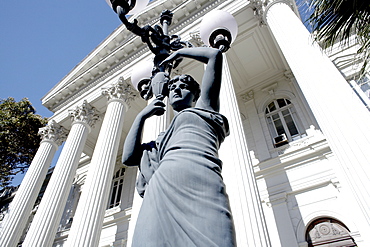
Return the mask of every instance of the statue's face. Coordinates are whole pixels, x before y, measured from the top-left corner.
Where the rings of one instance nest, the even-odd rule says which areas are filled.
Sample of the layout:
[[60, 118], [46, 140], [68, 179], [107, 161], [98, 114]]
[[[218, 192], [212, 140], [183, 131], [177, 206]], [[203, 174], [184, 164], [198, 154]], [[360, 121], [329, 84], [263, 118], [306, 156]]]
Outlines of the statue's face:
[[170, 85], [169, 90], [169, 100], [171, 105], [175, 111], [180, 111], [187, 108], [192, 107], [192, 105], [194, 101], [194, 95], [189, 89], [189, 88], [188, 84], [183, 82], [179, 80]]

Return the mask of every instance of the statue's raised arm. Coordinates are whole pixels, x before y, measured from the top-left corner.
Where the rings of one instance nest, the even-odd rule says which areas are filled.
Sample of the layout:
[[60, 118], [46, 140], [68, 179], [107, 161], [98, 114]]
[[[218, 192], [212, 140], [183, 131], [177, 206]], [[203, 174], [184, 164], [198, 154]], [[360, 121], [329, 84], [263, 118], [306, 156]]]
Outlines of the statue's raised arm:
[[161, 63], [164, 64], [172, 62], [181, 57], [185, 57], [193, 59], [207, 64], [202, 81], [201, 87], [201, 91], [200, 96], [195, 105], [198, 108], [200, 108], [214, 111], [219, 112], [219, 96], [221, 84], [222, 76], [222, 69], [223, 57], [221, 51], [217, 49], [208, 47], [199, 47], [197, 48], [184, 48], [177, 51], [170, 55], [167, 59]]

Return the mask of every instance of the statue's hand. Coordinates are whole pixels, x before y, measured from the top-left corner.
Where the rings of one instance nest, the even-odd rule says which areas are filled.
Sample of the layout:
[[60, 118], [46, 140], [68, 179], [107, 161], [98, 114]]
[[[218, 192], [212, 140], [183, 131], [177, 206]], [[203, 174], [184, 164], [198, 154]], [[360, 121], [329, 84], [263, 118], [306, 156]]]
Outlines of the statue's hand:
[[146, 119], [151, 117], [154, 115], [160, 116], [164, 114], [165, 110], [165, 106], [166, 106], [162, 101], [158, 99], [154, 99], [153, 101], [142, 110], [140, 114], [141, 114], [144, 119]]
[[166, 59], [161, 62], [159, 66], [165, 66], [167, 67], [168, 65], [172, 65], [173, 62], [181, 57], [181, 54], [180, 56], [179, 51], [181, 51], [181, 49], [177, 51], [176, 51], [166, 58]]

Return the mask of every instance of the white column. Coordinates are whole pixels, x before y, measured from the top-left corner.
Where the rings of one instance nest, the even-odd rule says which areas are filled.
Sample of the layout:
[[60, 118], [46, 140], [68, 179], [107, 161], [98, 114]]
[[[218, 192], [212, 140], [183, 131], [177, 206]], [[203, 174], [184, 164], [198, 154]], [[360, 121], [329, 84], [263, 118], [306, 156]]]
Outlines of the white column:
[[10, 247], [17, 246], [24, 228], [26, 225], [46, 175], [56, 151], [58, 147], [65, 139], [67, 135], [67, 131], [53, 120], [51, 120], [47, 126], [40, 129], [38, 134], [42, 136], [42, 140], [35, 156], [14, 198], [9, 207], [9, 211], [6, 215], [2, 223], [0, 241], [0, 246], [6, 246]]
[[67, 242], [67, 246], [89, 247], [98, 246], [99, 241], [103, 224], [104, 214], [107, 207], [108, 200], [114, 169], [116, 162], [119, 143], [123, 126], [125, 109], [129, 108], [129, 101], [133, 101], [136, 96], [132, 87], [120, 78], [118, 82], [109, 88], [103, 90], [103, 94], [108, 97], [108, 104], [104, 119], [92, 158], [83, 191], [75, 214], [74, 219]]
[[370, 230], [370, 159], [368, 154], [370, 149], [370, 113], [360, 101], [341, 74], [329, 59], [312, 40], [309, 33], [285, 1], [276, 1], [267, 7], [265, 17], [268, 25], [295, 77], [329, 144], [338, 161], [337, 172], [342, 179], [343, 189], [347, 191], [350, 203], [354, 202], [353, 215], [357, 214], [356, 222], [364, 238], [368, 238]]
[[227, 117], [230, 127], [230, 135], [226, 138], [219, 151], [220, 158], [223, 162], [223, 170], [222, 172], [226, 186], [226, 189], [230, 199], [231, 210], [234, 218], [238, 246], [246, 246], [257, 247], [271, 246], [267, 231], [261, 203], [256, 182], [241, 120], [237, 101], [228, 64], [225, 56], [224, 56], [222, 84], [220, 98], [220, 112]]
[[72, 123], [71, 129], [50, 180], [47, 188], [25, 239], [23, 246], [42, 247], [47, 247], [52, 245], [62, 214], [75, 174], [88, 134], [98, 118], [97, 111], [85, 101], [84, 101], [83, 105], [70, 112]]
[[273, 214], [275, 218], [278, 223], [277, 232], [278, 232], [279, 240], [281, 246], [298, 247], [298, 243], [294, 227], [293, 226], [287, 203], [287, 195], [284, 191], [283, 193], [275, 194], [269, 197], [269, 201], [265, 202], [272, 208]]
[[[160, 132], [164, 132], [168, 126], [170, 121], [169, 122], [170, 116], [170, 111], [172, 111], [171, 107], [169, 107], [168, 98], [163, 101], [167, 104], [165, 114], [161, 116], [154, 116], [146, 120], [143, 131], [142, 142], [145, 143], [156, 140]], [[127, 247], [131, 246], [135, 227], [139, 213], [142, 203], [143, 198], [139, 195], [135, 189], [133, 200], [130, 220], [129, 225], [127, 241]], [[147, 102], [150, 103], [151, 101]], [[138, 172], [139, 176], [139, 170]]]

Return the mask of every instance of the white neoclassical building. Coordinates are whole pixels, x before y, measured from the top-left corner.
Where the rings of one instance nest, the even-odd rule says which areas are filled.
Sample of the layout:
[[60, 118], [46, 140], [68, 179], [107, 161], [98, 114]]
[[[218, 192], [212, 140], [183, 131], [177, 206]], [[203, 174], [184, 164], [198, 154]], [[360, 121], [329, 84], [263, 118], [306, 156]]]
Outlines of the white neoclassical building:
[[[367, 108], [369, 100], [353, 80], [360, 69], [354, 65], [355, 43], [344, 49], [338, 46], [331, 50], [330, 58], [310, 39], [310, 35], [303, 25], [294, 2], [289, 0], [214, 0], [157, 0], [150, 3], [144, 11], [135, 16], [141, 25], [158, 23], [158, 18], [163, 9], [172, 9], [174, 16], [169, 31], [196, 45], [202, 45], [199, 36], [199, 26], [204, 15], [215, 9], [225, 10], [234, 16], [238, 24], [238, 35], [230, 50], [224, 54], [223, 81], [221, 96], [221, 112], [229, 119], [231, 132], [221, 147], [220, 156], [223, 161], [223, 176], [229, 197], [236, 230], [237, 243], [239, 247], [280, 246], [286, 247], [311, 246], [370, 246], [370, 130], [370, 114]], [[42, 104], [54, 113], [48, 126], [39, 131], [43, 138], [39, 149], [2, 222], [0, 245], [12, 247], [21, 242], [23, 246], [130, 246], [133, 230], [142, 199], [135, 191], [137, 168], [123, 166], [120, 161], [125, 138], [136, 115], [147, 104], [131, 84], [131, 71], [143, 61], [151, 61], [153, 56], [141, 39], [131, 33], [122, 24], [43, 97]], [[172, 116], [170, 109], [164, 117], [151, 118], [145, 125], [144, 141], [154, 140], [159, 132], [166, 128]], [[204, 66], [185, 59], [173, 73], [186, 73], [201, 81]], [[41, 201], [34, 206], [54, 154], [58, 148], [62, 149]]]

